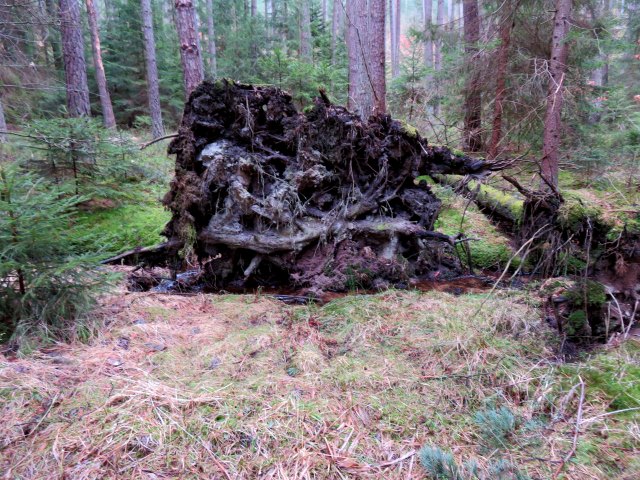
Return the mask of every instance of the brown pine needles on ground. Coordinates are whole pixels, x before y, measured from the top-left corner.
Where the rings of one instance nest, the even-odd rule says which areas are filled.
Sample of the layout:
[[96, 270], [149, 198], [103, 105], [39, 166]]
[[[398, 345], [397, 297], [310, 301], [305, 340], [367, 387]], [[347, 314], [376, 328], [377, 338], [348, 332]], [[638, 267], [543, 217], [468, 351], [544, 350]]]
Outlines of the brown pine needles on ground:
[[[427, 478], [419, 459], [419, 449], [427, 443], [451, 452], [460, 463], [474, 458], [482, 470], [500, 456], [534, 478], [550, 478], [572, 447], [576, 430], [577, 394], [567, 395], [576, 379], [554, 362], [552, 334], [540, 319], [532, 299], [522, 294], [495, 293], [470, 325], [468, 320], [485, 296], [389, 291], [380, 294], [339, 298], [323, 306], [286, 306], [265, 296], [200, 295], [187, 297], [147, 293], [124, 293], [105, 299], [99, 312], [107, 325], [90, 344], [57, 345], [16, 358], [0, 360], [0, 468], [5, 478], [46, 479], [145, 478], [322, 479], [357, 478], [413, 479]], [[623, 478], [636, 467], [640, 433], [637, 418], [611, 415], [581, 426], [574, 453], [563, 468], [564, 479], [607, 478], [614, 466]], [[473, 415], [491, 403], [505, 406], [517, 416], [519, 425], [503, 452], [486, 450]], [[588, 389], [581, 406], [584, 419], [607, 413], [607, 400], [592, 393]], [[630, 345], [612, 353], [638, 360], [638, 349]]]

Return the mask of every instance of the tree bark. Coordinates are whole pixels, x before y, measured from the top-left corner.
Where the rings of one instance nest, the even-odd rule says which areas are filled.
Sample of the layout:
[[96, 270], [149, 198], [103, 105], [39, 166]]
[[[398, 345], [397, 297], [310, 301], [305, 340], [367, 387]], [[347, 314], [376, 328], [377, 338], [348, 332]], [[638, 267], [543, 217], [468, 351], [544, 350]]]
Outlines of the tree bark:
[[392, 77], [394, 76], [395, 56], [395, 42], [396, 38], [395, 31], [394, 10], [395, 12], [394, 4], [394, 0], [388, 0], [388, 6], [389, 28], [389, 39], [390, 49], [391, 69]]
[[[53, 57], [53, 61], [56, 71], [62, 71], [64, 68], [62, 57], [62, 52], [60, 42], [57, 42], [54, 34], [55, 30], [53, 24], [48, 26], [49, 31], [48, 38]], [[56, 0], [46, 0], [46, 9], [48, 16], [52, 19], [59, 18], [59, 7]]]
[[392, 49], [391, 53], [392, 59], [392, 77], [395, 78], [399, 76], [400, 72], [400, 49], [401, 27], [401, 0], [390, 0], [392, 7], [390, 10], [392, 14], [390, 21], [393, 25], [391, 32], [392, 36], [392, 43], [391, 41]]
[[442, 35], [444, 19], [444, 13], [445, 7], [444, 0], [438, 0], [437, 3], [436, 19], [437, 33], [435, 41], [435, 45], [434, 64], [436, 71], [440, 71], [442, 67]]
[[341, 22], [341, 18], [340, 11], [343, 8], [341, 0], [333, 0], [332, 17], [332, 26], [331, 49], [331, 62], [332, 66], [336, 66], [336, 50], [338, 34], [338, 29]]
[[553, 31], [551, 55], [548, 68], [550, 76], [547, 99], [547, 106], [544, 125], [543, 146], [543, 155], [541, 163], [541, 174], [543, 178], [543, 188], [551, 186], [556, 187], [558, 183], [559, 157], [559, 150], [561, 138], [562, 123], [561, 119], [568, 47], [566, 41], [570, 28], [570, 18], [572, 6], [572, 0], [557, 0]]
[[300, 7], [299, 25], [300, 45], [300, 56], [307, 61], [312, 61], [311, 27], [310, 8], [309, 0], [302, 0]]
[[424, 59], [425, 65], [429, 68], [433, 68], [433, 50], [432, 27], [433, 4], [432, 0], [423, 0], [424, 28], [424, 36], [425, 40], [424, 53]]
[[90, 116], [90, 104], [84, 53], [80, 11], [78, 0], [59, 0], [60, 26], [66, 86], [67, 106], [69, 116], [74, 117]]
[[349, 93], [348, 104], [350, 109], [358, 111], [362, 118], [366, 119], [372, 114], [381, 114], [386, 112], [385, 45], [385, 0], [348, 0], [347, 5], [347, 20], [348, 24], [347, 43], [349, 62]]
[[502, 20], [502, 25], [500, 31], [500, 38], [501, 42], [497, 54], [496, 83], [495, 99], [493, 117], [492, 134], [487, 155], [487, 159], [494, 159], [498, 153], [498, 146], [502, 137], [502, 118], [504, 105], [503, 105], [506, 93], [506, 74], [508, 62], [509, 48], [511, 37], [511, 33], [513, 26], [513, 22], [511, 18], [511, 11]]
[[143, 31], [145, 60], [146, 64], [147, 92], [149, 108], [152, 124], [152, 134], [154, 138], [158, 138], [164, 135], [164, 131], [160, 101], [159, 83], [157, 67], [156, 52], [151, 5], [151, 0], [141, 0], [142, 24]]
[[[598, 59], [602, 64], [591, 72], [591, 80], [594, 86], [602, 87], [608, 85], [609, 67], [609, 54], [599, 46]], [[600, 8], [596, 7], [591, 10], [594, 27], [599, 24], [599, 19], [605, 19], [610, 17], [610, 1], [606, 0], [601, 2]], [[603, 29], [601, 23], [598, 28], [594, 28], [594, 33], [599, 36], [599, 30]]]
[[257, 0], [251, 0], [251, 17], [255, 17], [257, 13]]
[[204, 76], [202, 59], [200, 51], [198, 47], [198, 34], [196, 26], [196, 18], [194, 4], [193, 0], [175, 0], [176, 20], [176, 27], [180, 44], [180, 52], [185, 92], [187, 98], [196, 86], [202, 82]]
[[478, 49], [478, 43], [480, 39], [480, 21], [478, 9], [478, 0], [463, 0], [464, 28], [465, 52], [466, 62], [470, 69], [469, 76], [467, 80], [465, 90], [464, 113], [463, 142], [464, 148], [472, 152], [476, 152], [482, 150], [481, 121], [481, 106], [480, 73], [477, 59]]
[[103, 123], [106, 128], [114, 128], [116, 123], [110, 96], [103, 64], [96, 8], [93, 0], [85, 0], [87, 12], [88, 22], [90, 30], [92, 42], [92, 49], [96, 80], [99, 92], [103, 118]]
[[[217, 76], [217, 53], [215, 35], [214, 17], [213, 8], [213, 0], [206, 0], [207, 27], [208, 31], [208, 48], [209, 56], [210, 74], [213, 79]], [[265, 1], [265, 19], [267, 18], [266, 13], [267, 15], [266, 7], [267, 3]]]
[[268, 40], [270, 36], [271, 23], [269, 15], [270, 7], [270, 0], [265, 0], [264, 3], [264, 11], [265, 31], [267, 39]]

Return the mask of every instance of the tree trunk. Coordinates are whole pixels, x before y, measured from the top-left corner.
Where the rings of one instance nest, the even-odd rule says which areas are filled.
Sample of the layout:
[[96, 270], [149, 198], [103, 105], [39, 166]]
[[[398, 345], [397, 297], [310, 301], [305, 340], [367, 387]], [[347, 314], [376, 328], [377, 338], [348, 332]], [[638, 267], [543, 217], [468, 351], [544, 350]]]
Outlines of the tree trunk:
[[152, 134], [154, 138], [158, 138], [164, 135], [164, 130], [160, 102], [159, 83], [157, 67], [156, 52], [151, 5], [151, 0], [141, 0], [142, 24], [143, 31], [145, 60], [146, 64], [147, 92], [149, 108], [152, 124]]
[[481, 123], [481, 105], [480, 74], [478, 62], [476, 57], [478, 53], [478, 43], [480, 39], [480, 21], [478, 9], [478, 0], [463, 0], [465, 50], [466, 62], [470, 69], [469, 76], [466, 83], [465, 89], [464, 112], [463, 141], [464, 148], [472, 152], [476, 152], [482, 150]]
[[432, 27], [432, 22], [433, 4], [432, 0], [423, 0], [424, 26], [424, 36], [425, 40], [424, 53], [424, 59], [425, 65], [429, 68], [433, 68], [433, 50]]
[[498, 153], [498, 146], [502, 137], [502, 121], [503, 107], [506, 91], [506, 73], [507, 69], [509, 48], [513, 23], [511, 17], [511, 11], [502, 18], [502, 25], [500, 31], [500, 37], [501, 41], [497, 55], [496, 84], [496, 88], [493, 117], [492, 134], [487, 156], [488, 159], [494, 159]]
[[[48, 38], [53, 57], [53, 62], [57, 72], [64, 70], [64, 66], [62, 58], [62, 52], [60, 42], [56, 41], [55, 28], [52, 24], [47, 27], [49, 31]], [[56, 0], [46, 0], [46, 8], [48, 16], [52, 19], [59, 18], [59, 9]]]
[[389, 29], [390, 58], [391, 60], [391, 71], [392, 77], [394, 76], [395, 56], [395, 49], [396, 51], [395, 42], [396, 38], [395, 31], [394, 10], [395, 12], [394, 4], [394, 0], [388, 0], [388, 7]]
[[437, 3], [436, 19], [437, 33], [435, 41], [435, 46], [434, 65], [436, 71], [440, 71], [442, 67], [442, 35], [444, 19], [444, 13], [445, 7], [444, 0], [438, 0]]
[[332, 66], [336, 66], [336, 50], [339, 24], [341, 23], [341, 17], [340, 12], [342, 8], [342, 4], [341, 0], [333, 0], [332, 19], [332, 26], [331, 49], [331, 62]]
[[310, 0], [302, 0], [300, 7], [299, 25], [300, 43], [300, 56], [307, 61], [312, 61], [312, 49], [310, 7]]
[[[608, 85], [609, 65], [609, 56], [607, 52], [603, 50], [602, 46], [598, 45], [599, 51], [597, 57], [601, 64], [591, 72], [591, 81], [594, 86], [602, 87]], [[592, 21], [595, 27], [599, 23], [597, 19], [605, 19], [609, 18], [611, 14], [610, 9], [610, 0], [606, 0], [601, 2], [601, 9], [596, 7], [591, 10], [592, 16]], [[598, 36], [601, 25], [600, 28], [594, 30]]]
[[401, 27], [401, 4], [400, 0], [390, 0], [392, 6], [390, 10], [392, 12], [392, 16], [390, 19], [390, 23], [394, 27], [391, 29], [392, 39], [391, 43], [392, 47], [391, 55], [392, 59], [392, 77], [395, 78], [399, 76], [400, 72], [400, 49]]
[[267, 40], [268, 40], [270, 36], [270, 32], [271, 24], [269, 15], [270, 7], [270, 0], [265, 0], [264, 3], [264, 13], [265, 31]]
[[0, 143], [5, 143], [7, 142], [7, 138], [6, 134], [2, 133], [1, 132], [5, 132], [7, 131], [7, 127], [2, 100], [2, 97], [0, 96]]
[[326, 24], [327, 20], [327, 0], [322, 0], [321, 7], [321, 16], [323, 25]]
[[185, 95], [188, 97], [195, 87], [202, 82], [204, 76], [202, 59], [198, 45], [198, 32], [196, 26], [196, 18], [194, 4], [193, 0], [175, 0], [176, 22], [176, 26], [180, 47], [181, 64], [182, 64]]
[[543, 155], [541, 165], [541, 174], [543, 178], [543, 187], [547, 188], [551, 186], [556, 187], [558, 183], [559, 150], [562, 126], [561, 117], [563, 98], [563, 93], [568, 53], [568, 46], [566, 40], [570, 27], [570, 17], [572, 6], [572, 0], [557, 0], [554, 21], [551, 55], [548, 68], [550, 76], [547, 100], [547, 106], [544, 125], [543, 146]]
[[90, 105], [84, 51], [80, 11], [78, 0], [59, 0], [60, 27], [65, 75], [68, 114], [72, 117], [90, 116]]
[[106, 128], [114, 128], [116, 123], [110, 96], [107, 84], [105, 72], [102, 60], [102, 56], [99, 33], [96, 9], [93, 0], [85, 0], [90, 31], [92, 42], [92, 49], [96, 80], [99, 92], [103, 118], [103, 123]]
[[255, 17], [257, 13], [257, 0], [251, 0], [251, 17]]
[[[214, 22], [213, 5], [213, 0], [206, 0], [207, 27], [208, 29], [208, 48], [209, 54], [210, 74], [213, 79], [217, 76], [217, 57]], [[267, 17], [266, 6], [267, 4], [265, 1], [265, 20]]]
[[385, 45], [385, 0], [348, 0], [347, 5], [347, 19], [348, 23], [347, 42], [349, 61], [349, 93], [348, 104], [350, 109], [358, 111], [362, 118], [366, 119], [372, 114], [381, 114], [386, 112]]

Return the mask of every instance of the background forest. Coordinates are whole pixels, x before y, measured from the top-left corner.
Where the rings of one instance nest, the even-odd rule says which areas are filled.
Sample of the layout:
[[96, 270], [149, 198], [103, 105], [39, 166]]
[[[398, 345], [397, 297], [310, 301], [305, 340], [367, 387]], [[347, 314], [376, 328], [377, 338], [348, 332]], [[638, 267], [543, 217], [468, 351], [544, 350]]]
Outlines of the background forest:
[[[0, 0], [0, 476], [8, 478], [353, 478], [483, 480], [640, 478], [640, 328], [640, 261], [640, 0]], [[369, 271], [349, 272], [343, 288], [323, 299], [267, 293], [260, 287], [248, 294], [203, 293], [198, 286], [173, 296], [165, 285], [179, 285], [178, 268], [145, 269], [102, 262], [135, 247], [174, 244], [188, 282], [198, 265], [196, 220], [165, 227], [182, 202], [202, 179], [188, 168], [196, 149], [167, 156], [168, 139], [188, 137], [195, 115], [181, 125], [183, 109], [210, 92], [229, 97], [214, 107], [221, 118], [242, 89], [232, 82], [274, 85], [289, 92], [299, 112], [330, 111], [374, 142], [362, 144], [395, 148], [398, 188], [421, 190], [434, 209], [431, 235], [447, 247], [457, 270], [435, 269], [420, 279], [374, 284]], [[415, 174], [406, 167], [405, 152], [426, 159], [492, 171], [492, 175]], [[361, 237], [375, 237], [396, 214], [387, 195], [358, 218], [371, 226]], [[417, 243], [419, 252], [391, 248], [390, 257], [360, 250], [385, 265], [417, 263], [432, 244]], [[219, 265], [248, 278], [266, 263], [258, 255], [221, 258]], [[244, 142], [245, 127], [224, 135], [246, 150], [273, 132], [267, 128]], [[299, 131], [295, 132], [274, 155], [282, 163], [298, 155]], [[314, 213], [332, 227], [348, 213], [346, 208]], [[289, 97], [262, 85], [252, 95], [272, 95], [289, 109]], [[383, 150], [353, 149], [350, 166]], [[362, 162], [370, 179], [390, 171]], [[356, 191], [356, 183], [344, 173], [345, 190]], [[398, 224], [418, 225], [400, 210]], [[384, 252], [400, 242], [390, 234]], [[213, 83], [190, 95], [203, 79]], [[335, 105], [362, 115], [360, 120]], [[542, 204], [543, 217], [531, 214]], [[311, 277], [328, 273], [309, 269]]]

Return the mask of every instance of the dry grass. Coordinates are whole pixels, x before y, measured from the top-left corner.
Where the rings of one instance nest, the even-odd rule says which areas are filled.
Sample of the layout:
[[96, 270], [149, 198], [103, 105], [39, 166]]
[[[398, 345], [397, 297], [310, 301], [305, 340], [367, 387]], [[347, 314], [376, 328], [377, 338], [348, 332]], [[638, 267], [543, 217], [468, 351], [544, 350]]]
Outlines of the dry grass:
[[[533, 478], [550, 479], [571, 447], [575, 430], [578, 399], [570, 393], [580, 370], [567, 370], [554, 363], [550, 334], [526, 295], [500, 295], [487, 301], [480, 315], [471, 318], [483, 299], [481, 295], [452, 296], [438, 291], [424, 294], [392, 291], [372, 296], [344, 297], [321, 307], [291, 307], [262, 296], [176, 296], [128, 292], [105, 300], [101, 313], [108, 324], [91, 344], [60, 345], [13, 360], [0, 359], [0, 469], [6, 478], [59, 478], [82, 479], [127, 478], [339, 479], [344, 478], [426, 479], [416, 453], [426, 443], [451, 451], [459, 461], [475, 459], [482, 468], [497, 458], [507, 459]], [[576, 454], [565, 466], [559, 478], [637, 478], [640, 431], [636, 417], [624, 414], [606, 416], [581, 426]], [[489, 405], [507, 406], [518, 417], [518, 427], [503, 450], [487, 449], [473, 415]], [[607, 412], [608, 399], [588, 389], [582, 416], [586, 420]], [[638, 347], [624, 346], [605, 354], [638, 363]]]

